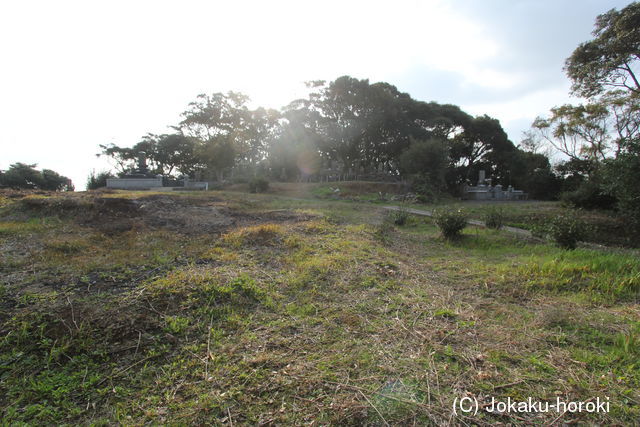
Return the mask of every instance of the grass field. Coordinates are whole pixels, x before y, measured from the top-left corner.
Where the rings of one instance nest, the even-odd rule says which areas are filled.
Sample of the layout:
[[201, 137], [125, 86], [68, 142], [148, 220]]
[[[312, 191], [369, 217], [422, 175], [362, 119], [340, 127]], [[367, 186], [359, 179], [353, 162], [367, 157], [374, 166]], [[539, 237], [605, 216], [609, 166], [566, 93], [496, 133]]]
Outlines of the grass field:
[[[587, 226], [586, 242], [609, 246], [640, 247], [640, 236], [630, 232], [628, 220], [612, 211], [592, 210], [577, 210], [564, 205], [557, 201], [528, 201], [506, 202], [484, 201], [462, 201], [451, 198], [445, 198], [433, 203], [404, 202], [403, 196], [409, 189], [408, 185], [400, 183], [356, 182], [332, 182], [328, 183], [272, 183], [269, 194], [283, 197], [346, 201], [384, 205], [403, 205], [407, 207], [426, 210], [441, 209], [464, 209], [472, 219], [483, 220], [487, 212], [496, 208], [501, 211], [504, 218], [504, 225], [530, 230], [542, 229], [558, 216], [566, 216], [578, 219]], [[229, 187], [234, 191], [247, 191], [247, 184], [240, 184]]]
[[[68, 195], [5, 193], [0, 196], [0, 416], [6, 424], [68, 424], [373, 425], [519, 424], [564, 423], [633, 424], [640, 416], [640, 309], [640, 257], [637, 249], [579, 249], [569, 252], [544, 244], [519, 240], [500, 232], [468, 227], [461, 240], [445, 242], [429, 219], [413, 217], [402, 228], [391, 225], [378, 204], [313, 197], [291, 188], [286, 197], [228, 192], [154, 194], [149, 192], [77, 193]], [[467, 396], [486, 402], [493, 398], [581, 401], [609, 398], [610, 413], [452, 413], [454, 400]], [[521, 204], [523, 212], [547, 207]]]

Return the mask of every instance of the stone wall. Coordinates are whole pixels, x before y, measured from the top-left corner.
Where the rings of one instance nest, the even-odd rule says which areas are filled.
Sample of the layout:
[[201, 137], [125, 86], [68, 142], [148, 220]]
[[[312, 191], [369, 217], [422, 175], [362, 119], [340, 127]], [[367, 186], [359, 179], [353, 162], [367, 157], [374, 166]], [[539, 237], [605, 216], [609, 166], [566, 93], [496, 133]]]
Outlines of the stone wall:
[[157, 178], [113, 178], [107, 179], [107, 188], [122, 189], [142, 189], [162, 187], [163, 186], [161, 177]]

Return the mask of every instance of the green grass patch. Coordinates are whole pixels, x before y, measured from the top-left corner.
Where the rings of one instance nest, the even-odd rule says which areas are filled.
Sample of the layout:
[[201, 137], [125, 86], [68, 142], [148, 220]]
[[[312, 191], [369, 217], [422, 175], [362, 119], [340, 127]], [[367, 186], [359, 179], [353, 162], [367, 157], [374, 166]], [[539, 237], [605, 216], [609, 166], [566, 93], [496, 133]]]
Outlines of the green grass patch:
[[514, 286], [523, 286], [531, 290], [576, 293], [582, 293], [588, 295], [592, 300], [610, 303], [618, 301], [637, 301], [640, 290], [640, 262], [636, 256], [613, 253], [603, 253], [599, 251], [581, 249], [574, 251], [549, 254], [549, 255], [533, 257], [517, 267], [503, 266], [496, 271], [503, 275], [506, 282]]

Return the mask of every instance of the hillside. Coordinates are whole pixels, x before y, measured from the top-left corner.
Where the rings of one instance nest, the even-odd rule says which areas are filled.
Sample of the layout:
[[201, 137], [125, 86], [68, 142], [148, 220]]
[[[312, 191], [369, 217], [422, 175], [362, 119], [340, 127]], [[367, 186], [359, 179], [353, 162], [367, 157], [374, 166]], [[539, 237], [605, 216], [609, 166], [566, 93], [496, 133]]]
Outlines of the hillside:
[[[345, 425], [542, 423], [579, 422], [628, 425], [639, 418], [640, 311], [637, 304], [640, 287], [640, 258], [637, 251], [618, 249], [564, 251], [546, 244], [518, 240], [501, 232], [469, 228], [458, 242], [445, 242], [430, 219], [412, 217], [404, 227], [393, 226], [380, 206], [350, 200], [304, 199], [216, 191], [204, 193], [90, 192], [72, 194], [9, 192], [0, 194], [0, 415], [6, 423], [51, 424], [95, 424]], [[490, 398], [583, 401], [610, 397], [611, 413], [567, 413], [453, 414], [454, 399], [472, 395], [482, 403]]]

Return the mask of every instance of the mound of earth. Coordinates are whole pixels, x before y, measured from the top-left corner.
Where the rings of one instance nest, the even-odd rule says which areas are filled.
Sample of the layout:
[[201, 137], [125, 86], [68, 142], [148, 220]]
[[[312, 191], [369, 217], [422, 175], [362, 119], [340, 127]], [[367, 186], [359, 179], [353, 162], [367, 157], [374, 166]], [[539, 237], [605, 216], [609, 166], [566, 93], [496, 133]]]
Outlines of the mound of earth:
[[219, 199], [212, 197], [193, 197], [175, 196], [159, 194], [137, 198], [115, 197], [106, 197], [91, 195], [68, 195], [56, 197], [25, 197], [21, 201], [24, 208], [47, 215], [58, 215], [62, 217], [72, 217], [80, 224], [94, 228], [106, 233], [118, 233], [140, 228], [167, 229], [186, 234], [202, 234], [219, 233], [235, 225], [268, 221], [273, 222], [294, 222], [308, 220], [311, 215], [285, 210], [268, 211], [249, 214], [232, 209]]

